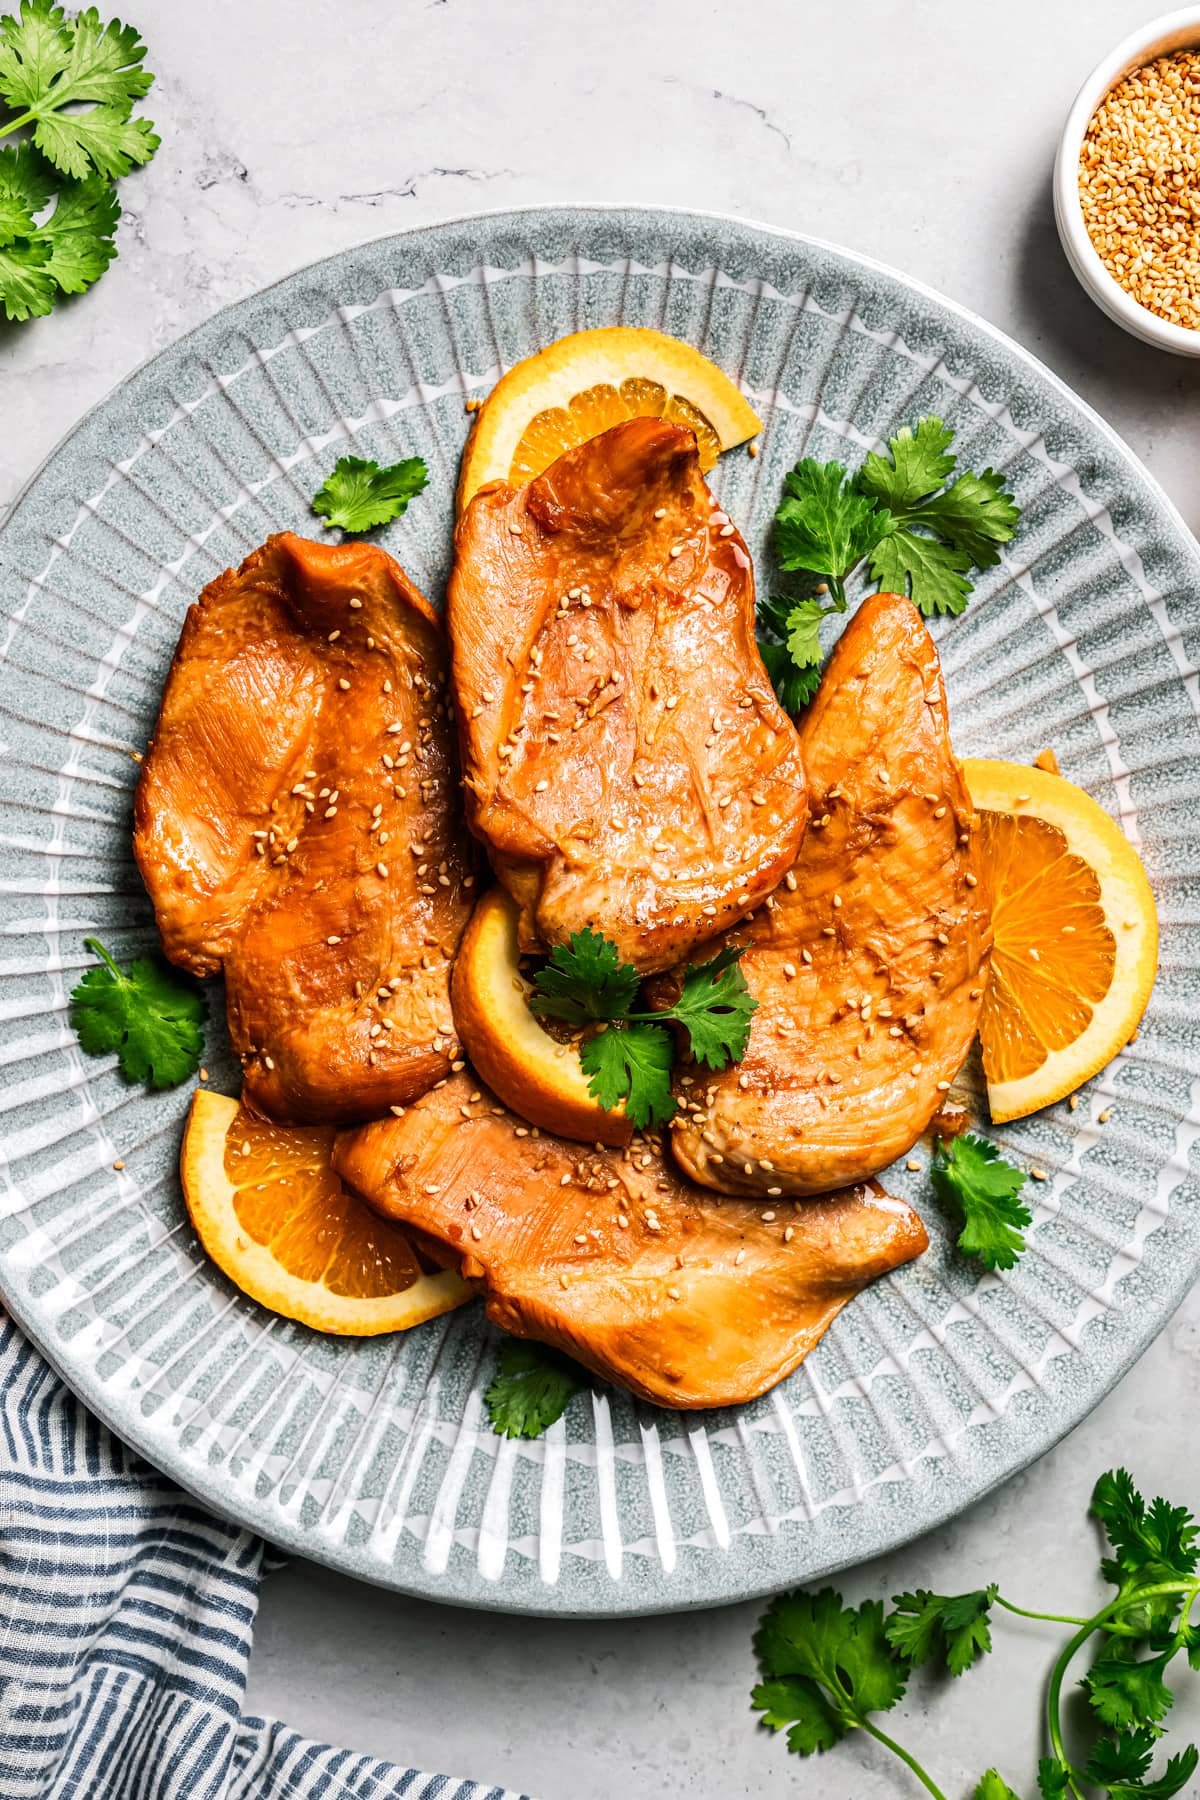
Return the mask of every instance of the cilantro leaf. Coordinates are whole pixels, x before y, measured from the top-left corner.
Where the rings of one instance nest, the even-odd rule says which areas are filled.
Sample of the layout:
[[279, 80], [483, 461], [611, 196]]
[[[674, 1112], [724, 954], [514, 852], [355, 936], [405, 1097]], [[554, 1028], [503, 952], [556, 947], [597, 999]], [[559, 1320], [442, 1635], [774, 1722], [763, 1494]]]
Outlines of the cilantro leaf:
[[148, 91], [154, 77], [141, 67], [146, 52], [135, 29], [114, 20], [103, 25], [95, 8], [87, 8], [71, 21], [49, 0], [23, 0], [19, 16], [0, 19], [0, 96], [21, 115], [5, 124], [6, 132], [32, 124], [34, 144], [62, 173], [80, 180], [94, 173], [113, 179], [151, 158], [160, 141], [148, 119], [131, 117], [134, 103]]
[[70, 996], [71, 1021], [84, 1051], [93, 1055], [117, 1053], [122, 1074], [130, 1081], [143, 1081], [156, 1090], [177, 1085], [197, 1070], [204, 1045], [201, 1026], [207, 1012], [203, 992], [160, 959], [138, 958], [124, 974], [95, 938], [87, 938], [84, 945], [101, 959], [101, 966], [87, 971]]
[[965, 471], [943, 493], [935, 495], [921, 506], [920, 523], [952, 543], [978, 568], [990, 567], [999, 561], [999, 546], [1013, 538], [1020, 515], [1012, 496], [1003, 489], [1004, 476], [988, 467], [980, 474]]
[[114, 235], [119, 217], [119, 207], [113, 186], [101, 176], [62, 184], [53, 213], [33, 234], [33, 243], [47, 247], [48, 257], [43, 269], [63, 293], [80, 293], [101, 276], [116, 254]]
[[842, 464], [806, 458], [796, 464], [784, 479], [784, 497], [775, 513], [775, 543], [780, 565], [786, 570], [802, 570], [825, 575], [839, 585], [853, 566], [872, 550], [893, 526], [889, 512], [877, 508], [872, 498], [858, 491]]
[[1091, 1511], [1103, 1525], [1116, 1555], [1101, 1564], [1105, 1577], [1120, 1587], [1152, 1584], [1192, 1576], [1200, 1554], [1196, 1541], [1199, 1527], [1185, 1507], [1174, 1507], [1158, 1496], [1148, 1508], [1127, 1471], [1121, 1468], [1101, 1474], [1092, 1496]]
[[530, 1006], [537, 1015], [557, 1018], [579, 1027], [596, 1020], [615, 1020], [628, 1012], [636, 996], [640, 978], [634, 965], [622, 962], [616, 944], [588, 928], [571, 934], [568, 945], [555, 947], [543, 968], [535, 975]]
[[1000, 1158], [996, 1145], [971, 1133], [964, 1133], [948, 1142], [938, 1142], [929, 1172], [936, 1194], [960, 1214], [964, 1225], [957, 1242], [964, 1254], [979, 1256], [989, 1269], [1011, 1269], [1026, 1246], [1022, 1229], [1032, 1223], [1032, 1215], [1017, 1197], [1026, 1180], [1024, 1173]]
[[905, 529], [897, 531], [876, 547], [871, 560], [871, 573], [882, 591], [909, 596], [925, 616], [962, 613], [972, 590], [972, 583], [966, 579], [966, 571], [972, 566], [970, 557], [950, 544]]
[[1081, 1682], [1093, 1709], [1102, 1722], [1120, 1733], [1156, 1725], [1173, 1705], [1173, 1695], [1163, 1680], [1163, 1672], [1175, 1649], [1172, 1644], [1155, 1656], [1139, 1659], [1132, 1653], [1127, 1640], [1108, 1644]]
[[49, 250], [45, 244], [20, 239], [0, 248], [0, 298], [3, 302], [5, 315], [10, 321], [21, 322], [33, 317], [46, 316], [52, 309], [58, 293], [53, 278], [48, 272]]
[[35, 215], [45, 207], [54, 192], [54, 182], [42, 160], [27, 141], [0, 151], [0, 245], [10, 244], [16, 238], [31, 236], [35, 230]]
[[1020, 1800], [1019, 1796], [1007, 1784], [995, 1769], [989, 1769], [978, 1784], [973, 1800]]
[[751, 1019], [759, 1003], [749, 992], [740, 964], [741, 949], [727, 948], [705, 964], [687, 967], [679, 1000], [655, 1017], [680, 1023], [688, 1036], [691, 1056], [715, 1071], [743, 1058], [749, 1040]]
[[641, 1023], [607, 1029], [586, 1040], [579, 1055], [584, 1073], [590, 1077], [589, 1090], [605, 1110], [613, 1110], [623, 1099], [627, 1116], [639, 1131], [650, 1125], [666, 1123], [678, 1110], [669, 1086], [674, 1052], [669, 1032], [660, 1025]]
[[802, 1756], [830, 1748], [847, 1730], [861, 1725], [869, 1713], [891, 1709], [904, 1695], [908, 1665], [895, 1654], [884, 1632], [882, 1604], [867, 1600], [857, 1609], [845, 1607], [839, 1594], [828, 1588], [812, 1593], [798, 1591], [775, 1598], [762, 1618], [754, 1643], [766, 1680], [753, 1691], [753, 1703], [775, 1729], [790, 1722], [789, 1747]]
[[990, 1652], [989, 1612], [999, 1589], [993, 1584], [989, 1588], [955, 1596], [940, 1596], [922, 1588], [893, 1598], [894, 1611], [885, 1622], [885, 1631], [892, 1646], [916, 1667], [922, 1665], [937, 1653], [943, 1656], [950, 1674], [958, 1677], [971, 1667], [980, 1655]]
[[790, 1676], [765, 1681], [754, 1686], [751, 1696], [753, 1706], [763, 1714], [761, 1723], [776, 1731], [789, 1726], [787, 1742], [790, 1750], [799, 1755], [820, 1753], [832, 1748], [845, 1734], [846, 1727], [839, 1715], [831, 1707], [817, 1684], [803, 1676]]
[[388, 523], [404, 514], [411, 499], [428, 486], [428, 470], [422, 457], [411, 457], [386, 467], [355, 456], [345, 456], [339, 459], [312, 501], [312, 512], [326, 519], [326, 525], [355, 535]]
[[918, 421], [915, 431], [905, 427], [888, 442], [890, 456], [868, 455], [855, 484], [863, 495], [891, 511], [892, 532], [873, 549], [870, 571], [882, 590], [909, 595], [925, 616], [961, 613], [973, 588], [966, 576], [972, 567], [988, 568], [999, 560], [999, 546], [1013, 538], [1020, 514], [1001, 474], [989, 468], [980, 474], [965, 472], [940, 492], [957, 459], [947, 451], [954, 432], [932, 414]]
[[780, 705], [790, 714], [799, 713], [809, 703], [819, 687], [821, 672], [818, 666], [812, 664], [798, 669], [784, 645], [761, 638], [757, 641], [759, 652]]
[[1155, 1800], [1165, 1800], [1179, 1792], [1195, 1771], [1200, 1760], [1200, 1754], [1194, 1745], [1172, 1756], [1159, 1777], [1147, 1779], [1157, 1738], [1156, 1730], [1149, 1728], [1096, 1741], [1084, 1772], [1084, 1779], [1102, 1787], [1119, 1800], [1132, 1800], [1132, 1796], [1143, 1796]]
[[533, 1438], [540, 1436], [561, 1417], [571, 1399], [587, 1385], [577, 1365], [549, 1347], [527, 1340], [508, 1338], [499, 1347], [497, 1370], [485, 1394], [485, 1402], [494, 1432], [499, 1436]]
[[1043, 1800], [1068, 1800], [1070, 1771], [1057, 1758], [1047, 1757], [1039, 1760], [1038, 1773], [1039, 1791]]
[[787, 615], [786, 647], [794, 663], [799, 667], [819, 665], [822, 655], [819, 633], [819, 626], [826, 610], [814, 599], [806, 599], [793, 604]]
[[939, 417], [929, 415], [921, 418], [915, 428], [904, 427], [887, 442], [891, 459], [873, 451], [866, 458], [856, 482], [859, 491], [895, 511], [906, 511], [919, 504], [943, 484], [955, 467], [956, 457], [947, 453], [954, 433]]
[[798, 602], [764, 594], [759, 598], [756, 609], [757, 647], [779, 702], [788, 713], [797, 714], [808, 704], [819, 685], [821, 652], [818, 639], [815, 655], [801, 663], [788, 648], [791, 614], [802, 607], [815, 609], [818, 619], [827, 610], [815, 598]]

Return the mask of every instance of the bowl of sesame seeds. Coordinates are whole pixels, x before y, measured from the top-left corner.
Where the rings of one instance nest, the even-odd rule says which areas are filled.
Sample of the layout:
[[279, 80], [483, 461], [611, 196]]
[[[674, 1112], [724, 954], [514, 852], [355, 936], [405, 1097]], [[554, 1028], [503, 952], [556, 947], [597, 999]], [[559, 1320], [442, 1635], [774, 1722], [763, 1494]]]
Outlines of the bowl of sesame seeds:
[[1082, 85], [1066, 121], [1055, 160], [1054, 214], [1065, 253], [1082, 285], [1101, 308], [1136, 338], [1179, 354], [1200, 357], [1200, 9], [1181, 9], [1151, 22], [1119, 44]]

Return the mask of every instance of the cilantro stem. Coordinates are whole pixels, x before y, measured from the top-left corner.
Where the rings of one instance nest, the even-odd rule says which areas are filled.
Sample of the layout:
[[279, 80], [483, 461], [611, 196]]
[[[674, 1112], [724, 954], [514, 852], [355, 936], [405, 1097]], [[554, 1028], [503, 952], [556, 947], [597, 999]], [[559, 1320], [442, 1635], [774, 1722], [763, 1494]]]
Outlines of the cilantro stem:
[[1078, 1616], [1058, 1614], [1025, 1609], [1007, 1600], [998, 1593], [995, 1603], [1012, 1613], [1025, 1618], [1064, 1624], [1078, 1627], [1092, 1623]]
[[1123, 1591], [1089, 1619], [1083, 1621], [1064, 1647], [1054, 1665], [1047, 1690], [1046, 1711], [1048, 1734], [1052, 1750], [1067, 1774], [1071, 1793], [1079, 1800], [1086, 1800], [1076, 1778], [1077, 1774], [1065, 1750], [1061, 1722], [1061, 1692], [1068, 1668], [1074, 1657], [1094, 1632], [1103, 1628], [1122, 1611], [1151, 1599], [1173, 1595], [1186, 1596], [1182, 1616], [1185, 1621], [1200, 1587], [1200, 1579], [1155, 1584]]
[[115, 981], [124, 983], [127, 978], [98, 940], [92, 937], [86, 937], [84, 941], [84, 947], [89, 950], [106, 964]]
[[0, 129], [0, 137], [6, 137], [27, 125], [36, 122], [41, 116], [39, 111], [35, 108], [14, 119], [4, 121]]
[[946, 1800], [946, 1796], [912, 1755], [897, 1742], [867, 1719], [858, 1720], [862, 1729], [884, 1746], [906, 1764], [935, 1800]]

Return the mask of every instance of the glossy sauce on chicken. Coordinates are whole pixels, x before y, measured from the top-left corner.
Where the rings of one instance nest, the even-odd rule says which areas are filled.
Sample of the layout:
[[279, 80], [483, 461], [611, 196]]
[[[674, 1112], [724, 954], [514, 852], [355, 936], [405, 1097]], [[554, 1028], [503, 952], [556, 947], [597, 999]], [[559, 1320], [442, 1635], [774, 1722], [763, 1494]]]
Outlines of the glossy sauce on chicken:
[[547, 948], [588, 926], [617, 942], [623, 958], [645, 972], [666, 967], [760, 903], [791, 866], [808, 812], [796, 730], [776, 700], [755, 644], [753, 574], [745, 543], [707, 490], [691, 433], [650, 418], [623, 423], [567, 453], [524, 489], [492, 484], [474, 497], [458, 526], [447, 609], [469, 824], [487, 845], [497, 874], [519, 905], [522, 949]]
[[815, 1202], [764, 1209], [760, 1201], [719, 1200], [682, 1179], [654, 1144], [637, 1137], [625, 1151], [584, 1147], [529, 1128], [466, 1071], [425, 1096], [403, 1114], [339, 1137], [333, 1158], [337, 1172], [379, 1212], [437, 1240], [458, 1258], [463, 1276], [484, 1282], [489, 1316], [508, 1331], [556, 1345], [600, 1375], [659, 1405], [692, 1408], [739, 1404], [765, 1391], [787, 1375], [817, 1343], [836, 1315], [870, 1280], [921, 1255], [928, 1238], [915, 1212], [871, 1183]]
[[685, 1107], [673, 1123], [672, 1147], [682, 1167], [698, 1180], [727, 1192], [772, 1196], [818, 1194], [873, 1175], [910, 1149], [938, 1109], [975, 1036], [991, 946], [990, 912], [973, 808], [949, 735], [946, 701], [937, 652], [916, 608], [905, 598], [882, 593], [865, 601], [847, 625], [800, 729], [813, 813], [801, 854], [775, 897], [728, 941], [746, 946], [741, 966], [758, 1004], [744, 1061], [713, 1076], [698, 1071], [681, 1094]]
[[277, 1119], [317, 1122], [367, 1118], [412, 1099], [447, 1073], [458, 1052], [449, 1003], [448, 972], [473, 899], [472, 856], [461, 820], [457, 763], [448, 712], [444, 643], [435, 615], [392, 558], [370, 545], [325, 546], [282, 533], [207, 587], [185, 620], [136, 796], [134, 848], [169, 958], [199, 975], [225, 971], [230, 1040], [243, 1065], [246, 1103]]

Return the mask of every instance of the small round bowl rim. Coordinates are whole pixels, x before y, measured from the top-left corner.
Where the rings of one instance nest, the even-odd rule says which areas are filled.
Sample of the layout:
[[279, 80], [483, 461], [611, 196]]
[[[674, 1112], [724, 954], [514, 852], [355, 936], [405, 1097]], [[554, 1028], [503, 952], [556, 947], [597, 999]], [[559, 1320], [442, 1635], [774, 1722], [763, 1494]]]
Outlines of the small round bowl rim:
[[1094, 68], [1080, 88], [1064, 123], [1055, 159], [1053, 193], [1056, 224], [1064, 252], [1082, 286], [1107, 315], [1134, 336], [1161, 349], [1192, 357], [1200, 357], [1200, 330], [1177, 325], [1159, 317], [1131, 297], [1110, 274], [1092, 244], [1083, 218], [1078, 179], [1080, 153], [1089, 122], [1105, 96], [1131, 70], [1177, 49], [1200, 48], [1200, 6], [1190, 6], [1157, 17], [1126, 37]]

